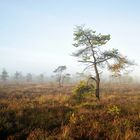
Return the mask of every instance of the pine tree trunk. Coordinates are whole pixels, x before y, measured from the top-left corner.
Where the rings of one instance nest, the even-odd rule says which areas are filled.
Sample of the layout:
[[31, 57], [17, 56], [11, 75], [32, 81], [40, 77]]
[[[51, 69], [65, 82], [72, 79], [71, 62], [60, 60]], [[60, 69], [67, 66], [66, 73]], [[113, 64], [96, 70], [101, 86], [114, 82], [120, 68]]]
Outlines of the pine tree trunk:
[[95, 95], [98, 100], [100, 100], [100, 81], [97, 80], [96, 83]]
[[96, 85], [95, 94], [97, 99], [100, 100], [100, 78], [99, 74], [96, 63], [94, 66], [94, 67], [96, 75]]
[[94, 69], [96, 76], [96, 85], [95, 94], [97, 99], [100, 100], [100, 78], [99, 71], [98, 70], [96, 60], [97, 62], [95, 55], [95, 53], [92, 46], [91, 45], [91, 49], [94, 61]]

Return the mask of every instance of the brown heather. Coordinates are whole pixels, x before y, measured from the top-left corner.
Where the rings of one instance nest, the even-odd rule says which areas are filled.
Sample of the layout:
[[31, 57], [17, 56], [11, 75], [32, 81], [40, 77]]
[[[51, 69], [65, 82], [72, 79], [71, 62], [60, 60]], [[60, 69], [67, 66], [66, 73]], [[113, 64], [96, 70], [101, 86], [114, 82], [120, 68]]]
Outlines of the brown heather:
[[77, 100], [73, 94], [73, 86], [66, 86], [59, 88], [55, 86], [43, 85], [28, 85], [6, 85], [0, 86], [0, 140], [8, 139], [9, 140], [75, 140], [140, 140], [140, 86], [136, 84], [134, 85], [119, 85], [107, 84], [102, 85], [101, 92], [101, 100], [99, 101], [91, 94], [87, 94], [87, 96], [84, 96], [81, 101]]

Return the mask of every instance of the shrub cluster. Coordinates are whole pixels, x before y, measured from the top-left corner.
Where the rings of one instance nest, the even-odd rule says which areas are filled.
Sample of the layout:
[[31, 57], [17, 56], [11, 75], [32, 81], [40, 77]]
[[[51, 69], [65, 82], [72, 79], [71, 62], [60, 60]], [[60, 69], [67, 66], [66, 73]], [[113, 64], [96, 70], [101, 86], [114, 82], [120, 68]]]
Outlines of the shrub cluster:
[[77, 100], [75, 101], [80, 101], [78, 102], [82, 101], [83, 101], [83, 100], [86, 96], [94, 94], [95, 90], [94, 86], [90, 84], [89, 86], [86, 81], [80, 81], [73, 89], [73, 98]]

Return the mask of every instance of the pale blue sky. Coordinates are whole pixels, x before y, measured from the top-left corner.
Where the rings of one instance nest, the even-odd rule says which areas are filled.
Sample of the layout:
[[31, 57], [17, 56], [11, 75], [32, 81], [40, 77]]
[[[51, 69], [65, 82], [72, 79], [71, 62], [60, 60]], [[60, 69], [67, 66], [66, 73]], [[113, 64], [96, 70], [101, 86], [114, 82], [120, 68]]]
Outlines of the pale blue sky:
[[[83, 68], [81, 64], [77, 63], [76, 59], [69, 55], [76, 49], [72, 46], [73, 40], [73, 29], [75, 25], [80, 25], [84, 24], [88, 27], [95, 29], [98, 33], [111, 34], [111, 39], [107, 46], [114, 48], [118, 48], [119, 50], [130, 58], [135, 60], [139, 65], [140, 59], [140, 27], [140, 0], [0, 0], [0, 71], [5, 68], [13, 74], [16, 70], [24, 72], [22, 73], [32, 72], [36, 74], [41, 73], [50, 73], [59, 65], [67, 65], [69, 72], [75, 72], [79, 71]], [[138, 65], [135, 69], [135, 73], [139, 74], [140, 68]]]

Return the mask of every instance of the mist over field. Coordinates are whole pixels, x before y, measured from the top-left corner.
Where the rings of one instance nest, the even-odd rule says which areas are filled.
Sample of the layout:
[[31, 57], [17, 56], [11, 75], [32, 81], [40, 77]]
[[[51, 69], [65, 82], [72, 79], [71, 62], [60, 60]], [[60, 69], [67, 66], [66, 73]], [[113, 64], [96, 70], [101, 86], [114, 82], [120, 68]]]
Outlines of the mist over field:
[[139, 64], [140, 60], [139, 54], [140, 50], [140, 27], [140, 0], [108, 0], [100, 1], [96, 0], [76, 1], [72, 0], [68, 1], [61, 0], [57, 1], [51, 0], [26, 0], [22, 1], [14, 0], [0, 0], [0, 140], [140, 140], [140, 68]]

